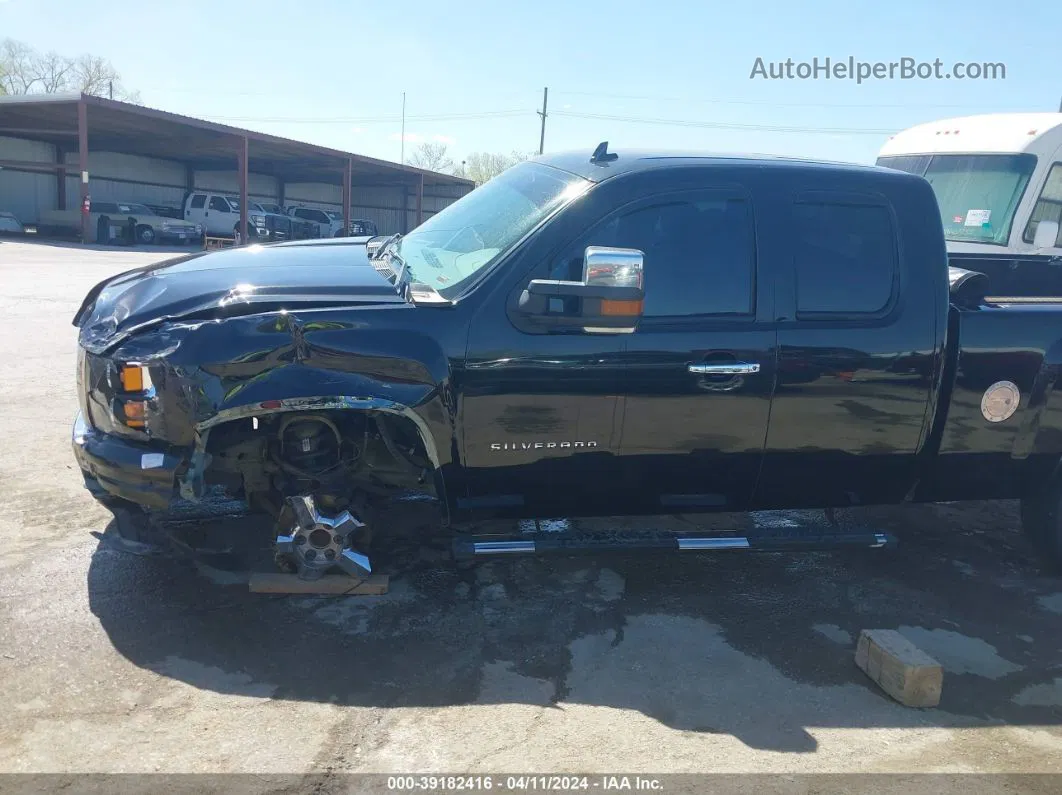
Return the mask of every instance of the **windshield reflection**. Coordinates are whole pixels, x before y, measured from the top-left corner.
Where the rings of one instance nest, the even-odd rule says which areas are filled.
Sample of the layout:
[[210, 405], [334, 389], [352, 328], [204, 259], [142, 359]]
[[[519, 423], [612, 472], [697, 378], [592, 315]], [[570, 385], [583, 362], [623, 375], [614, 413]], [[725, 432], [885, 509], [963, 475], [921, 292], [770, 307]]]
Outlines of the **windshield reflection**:
[[536, 163], [526, 162], [512, 167], [436, 215], [397, 242], [393, 251], [410, 270], [414, 280], [431, 288], [447, 299], [455, 298], [502, 254], [553, 213], [582, 195], [591, 183], [578, 176]]

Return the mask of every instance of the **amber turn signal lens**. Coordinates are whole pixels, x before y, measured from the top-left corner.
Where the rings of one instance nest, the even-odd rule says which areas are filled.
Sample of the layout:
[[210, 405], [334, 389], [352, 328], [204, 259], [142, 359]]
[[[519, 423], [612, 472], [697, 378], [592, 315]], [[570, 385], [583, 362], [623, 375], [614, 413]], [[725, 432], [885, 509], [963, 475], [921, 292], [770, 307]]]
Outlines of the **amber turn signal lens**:
[[601, 301], [601, 314], [604, 316], [640, 316], [643, 311], [643, 302], [640, 300], [606, 300]]
[[146, 368], [139, 365], [123, 365], [120, 369], [120, 375], [123, 391], [128, 392], [142, 392], [151, 388], [151, 381], [150, 376]]
[[142, 401], [130, 401], [123, 404], [123, 409], [125, 417], [125, 424], [130, 427], [135, 428], [141, 428], [145, 427], [147, 402]]

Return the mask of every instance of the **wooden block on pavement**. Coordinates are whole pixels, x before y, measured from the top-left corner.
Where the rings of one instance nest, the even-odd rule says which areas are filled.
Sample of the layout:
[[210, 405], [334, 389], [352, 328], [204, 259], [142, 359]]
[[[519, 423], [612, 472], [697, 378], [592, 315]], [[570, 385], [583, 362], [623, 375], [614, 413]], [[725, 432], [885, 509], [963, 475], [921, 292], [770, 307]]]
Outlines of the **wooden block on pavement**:
[[856, 664], [889, 695], [904, 705], [914, 707], [936, 707], [939, 703], [942, 689], [943, 675], [942, 665], [917, 647], [896, 630], [862, 630], [855, 655]]
[[249, 591], [257, 593], [315, 594], [344, 595], [380, 595], [388, 593], [389, 583], [389, 575], [372, 575], [362, 580], [345, 575], [326, 575], [314, 580], [305, 580], [295, 574], [273, 573], [253, 573], [249, 580]]

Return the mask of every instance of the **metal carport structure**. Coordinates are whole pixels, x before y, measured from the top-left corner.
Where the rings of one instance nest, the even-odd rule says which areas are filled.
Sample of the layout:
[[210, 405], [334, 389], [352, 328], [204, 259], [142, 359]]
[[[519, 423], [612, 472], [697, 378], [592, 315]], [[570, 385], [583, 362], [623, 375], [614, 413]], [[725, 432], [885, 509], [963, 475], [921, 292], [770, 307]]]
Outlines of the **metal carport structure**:
[[[4, 159], [0, 154], [0, 167], [26, 171], [56, 173], [57, 209], [67, 209], [66, 176], [72, 165], [63, 156], [76, 150], [81, 202], [90, 194], [91, 178], [88, 155], [91, 149], [179, 162], [185, 165], [185, 189], [192, 192], [196, 170], [237, 168], [242, 228], [247, 228], [248, 176], [251, 172], [272, 177], [278, 182], [280, 204], [284, 204], [284, 185], [290, 181], [340, 184], [345, 228], [351, 223], [351, 192], [357, 188], [402, 188], [406, 211], [410, 196], [415, 197], [415, 223], [423, 221], [425, 191], [434, 189], [454, 198], [471, 190], [475, 185], [469, 180], [324, 147], [123, 102], [82, 94], [0, 96], [0, 135], [54, 145], [55, 161]], [[88, 239], [87, 216], [82, 215], [82, 238]], [[401, 231], [408, 231], [408, 212], [404, 213]]]

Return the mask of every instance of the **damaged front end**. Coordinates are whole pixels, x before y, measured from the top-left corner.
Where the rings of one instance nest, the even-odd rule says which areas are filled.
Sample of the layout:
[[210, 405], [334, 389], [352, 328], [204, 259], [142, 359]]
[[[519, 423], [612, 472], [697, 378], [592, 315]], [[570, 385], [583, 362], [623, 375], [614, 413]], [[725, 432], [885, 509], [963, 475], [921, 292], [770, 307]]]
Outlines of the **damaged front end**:
[[[406, 323], [389, 316], [414, 310], [370, 267], [347, 266], [341, 275], [312, 274], [311, 281], [369, 284], [361, 296], [341, 287], [328, 294], [288, 291], [284, 309], [262, 296], [270, 291], [241, 284], [217, 300], [189, 299], [183, 314], [165, 301], [166, 278], [138, 273], [122, 291], [123, 277], [98, 292], [99, 297], [77, 314], [81, 332], [77, 369], [80, 411], [73, 430], [73, 450], [90, 491], [103, 502], [124, 502], [163, 512], [181, 500], [194, 502], [219, 491], [270, 517], [280, 565], [312, 578], [334, 565], [362, 577], [371, 570], [366, 552], [371, 539], [369, 516], [374, 501], [411, 491], [438, 497], [442, 482], [434, 439], [449, 433], [445, 361], [428, 335], [406, 331]], [[239, 292], [256, 295], [256, 300], [234, 298]], [[143, 310], [151, 301], [158, 305], [152, 313]]]

